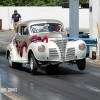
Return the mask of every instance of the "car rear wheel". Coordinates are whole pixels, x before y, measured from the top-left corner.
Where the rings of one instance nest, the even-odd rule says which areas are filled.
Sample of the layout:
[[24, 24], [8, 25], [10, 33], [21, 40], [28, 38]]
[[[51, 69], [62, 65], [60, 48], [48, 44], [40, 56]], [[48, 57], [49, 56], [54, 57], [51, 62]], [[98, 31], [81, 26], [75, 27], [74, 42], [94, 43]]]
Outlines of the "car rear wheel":
[[9, 52], [8, 61], [11, 68], [16, 68], [20, 69], [22, 67], [22, 63], [17, 63], [12, 61], [11, 58], [11, 54]]
[[36, 60], [33, 54], [31, 54], [30, 57], [30, 69], [32, 74], [35, 75], [37, 73], [37, 69], [38, 65]]
[[79, 70], [84, 70], [86, 66], [86, 59], [84, 58], [85, 59], [77, 60], [76, 62]]

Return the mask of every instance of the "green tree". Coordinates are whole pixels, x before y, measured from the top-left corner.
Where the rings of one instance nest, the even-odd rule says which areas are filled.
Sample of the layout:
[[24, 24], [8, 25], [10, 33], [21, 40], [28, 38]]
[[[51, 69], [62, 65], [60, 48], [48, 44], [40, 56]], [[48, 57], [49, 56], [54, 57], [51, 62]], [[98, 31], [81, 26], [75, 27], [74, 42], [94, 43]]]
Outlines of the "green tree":
[[7, 6], [15, 6], [15, 2], [14, 4], [13, 0], [2, 0], [1, 4], [0, 5]]
[[[0, 5], [7, 6], [61, 6], [63, 2], [69, 2], [69, 0], [0, 0]], [[88, 0], [79, 0], [79, 3], [87, 3], [90, 1]]]
[[43, 0], [34, 0], [34, 6], [41, 6], [45, 5], [45, 1]]
[[89, 2], [89, 0], [79, 0], [79, 3], [85, 3]]

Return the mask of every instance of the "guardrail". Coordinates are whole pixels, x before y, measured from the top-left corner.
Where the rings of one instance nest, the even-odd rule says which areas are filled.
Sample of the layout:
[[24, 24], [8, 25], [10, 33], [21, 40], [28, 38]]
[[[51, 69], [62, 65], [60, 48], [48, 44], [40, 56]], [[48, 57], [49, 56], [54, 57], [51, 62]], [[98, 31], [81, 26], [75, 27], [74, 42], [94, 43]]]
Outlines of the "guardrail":
[[93, 46], [97, 47], [97, 39], [84, 38], [76, 38], [68, 37], [69, 42], [70, 41], [79, 39], [85, 41], [86, 45], [89, 46]]
[[0, 100], [2, 100], [2, 96], [1, 89], [1, 75], [0, 77]]

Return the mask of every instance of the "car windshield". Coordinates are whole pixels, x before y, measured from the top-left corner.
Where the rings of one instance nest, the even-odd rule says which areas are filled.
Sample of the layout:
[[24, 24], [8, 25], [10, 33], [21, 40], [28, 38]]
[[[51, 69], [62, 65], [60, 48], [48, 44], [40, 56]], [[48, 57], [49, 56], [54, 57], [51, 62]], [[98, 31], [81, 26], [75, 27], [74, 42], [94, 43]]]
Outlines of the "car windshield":
[[63, 32], [63, 29], [61, 24], [51, 23], [46, 23], [44, 24], [39, 24], [31, 25], [30, 28], [31, 33], [35, 33], [46, 32]]

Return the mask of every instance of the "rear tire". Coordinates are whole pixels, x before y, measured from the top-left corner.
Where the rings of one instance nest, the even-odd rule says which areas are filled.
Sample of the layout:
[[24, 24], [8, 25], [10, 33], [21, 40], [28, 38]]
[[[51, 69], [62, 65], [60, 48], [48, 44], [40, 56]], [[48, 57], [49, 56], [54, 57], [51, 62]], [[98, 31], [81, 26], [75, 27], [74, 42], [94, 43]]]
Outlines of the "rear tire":
[[37, 68], [38, 66], [37, 61], [32, 53], [30, 56], [30, 68], [32, 75], [35, 75], [37, 72]]
[[12, 61], [11, 58], [11, 54], [9, 53], [8, 57], [8, 61], [11, 68], [16, 68], [21, 69], [22, 65], [22, 63], [17, 63]]
[[79, 70], [84, 70], [86, 66], [86, 59], [84, 58], [85, 59], [77, 60], [76, 62]]

